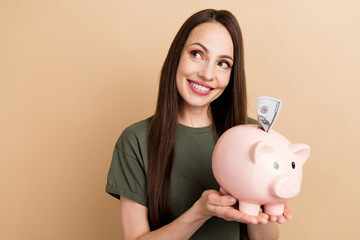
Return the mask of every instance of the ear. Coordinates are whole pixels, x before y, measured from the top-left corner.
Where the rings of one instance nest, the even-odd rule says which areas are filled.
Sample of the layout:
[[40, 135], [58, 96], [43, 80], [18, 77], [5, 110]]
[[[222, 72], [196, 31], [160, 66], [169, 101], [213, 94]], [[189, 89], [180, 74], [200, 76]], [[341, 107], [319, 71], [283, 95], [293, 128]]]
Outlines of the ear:
[[262, 141], [260, 141], [256, 143], [251, 147], [250, 156], [251, 160], [255, 163], [261, 159], [263, 155], [267, 154], [272, 153], [274, 152], [272, 147], [267, 143]]
[[308, 158], [310, 154], [310, 147], [308, 145], [304, 144], [291, 144], [290, 147], [290, 152], [294, 155], [298, 156], [299, 158], [302, 162], [304, 164]]

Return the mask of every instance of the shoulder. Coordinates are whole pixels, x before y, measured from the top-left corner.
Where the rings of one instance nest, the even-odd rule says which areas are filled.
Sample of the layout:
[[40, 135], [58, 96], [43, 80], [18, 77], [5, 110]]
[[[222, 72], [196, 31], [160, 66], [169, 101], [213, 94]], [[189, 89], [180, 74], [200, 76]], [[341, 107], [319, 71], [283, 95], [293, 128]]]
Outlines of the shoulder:
[[125, 128], [124, 132], [128, 133], [139, 134], [143, 134], [145, 132], [147, 133], [149, 129], [151, 123], [152, 117], [148, 117], [150, 118], [147, 118], [138, 122], [134, 123], [131, 125]]
[[248, 117], [247, 120], [247, 124], [252, 124], [257, 125], [258, 123], [258, 121], [252, 118]]
[[139, 145], [146, 144], [147, 140], [148, 133], [150, 126], [152, 117], [143, 120], [135, 123], [125, 128], [121, 135], [120, 136], [116, 144], [116, 148], [123, 149], [126, 144], [126, 146], [133, 145]]

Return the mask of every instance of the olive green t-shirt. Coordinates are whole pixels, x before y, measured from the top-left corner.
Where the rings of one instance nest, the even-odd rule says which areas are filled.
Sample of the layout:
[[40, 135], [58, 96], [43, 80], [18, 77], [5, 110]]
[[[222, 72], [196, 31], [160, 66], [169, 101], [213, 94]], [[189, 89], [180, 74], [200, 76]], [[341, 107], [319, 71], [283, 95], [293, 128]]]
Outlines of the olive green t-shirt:
[[[215, 134], [212, 126], [197, 128], [189, 127], [179, 124], [174, 153], [173, 167], [171, 174], [170, 197], [171, 216], [174, 220], [187, 210], [200, 198], [204, 190], [211, 189], [219, 190], [219, 186], [213, 175], [211, 163], [212, 155], [216, 140]], [[126, 128], [121, 135], [115, 146], [113, 157], [109, 171], [106, 188], [106, 192], [117, 198], [123, 196], [137, 202], [142, 205], [147, 206], [146, 184], [148, 164], [147, 153], [147, 137], [151, 119], [149, 118], [136, 123]], [[238, 240], [240, 232], [239, 227], [239, 223], [224, 220], [216, 217], [213, 217], [207, 221], [203, 225], [190, 239], [203, 240], [220, 240]], [[249, 123], [254, 123], [255, 120], [249, 119]]]

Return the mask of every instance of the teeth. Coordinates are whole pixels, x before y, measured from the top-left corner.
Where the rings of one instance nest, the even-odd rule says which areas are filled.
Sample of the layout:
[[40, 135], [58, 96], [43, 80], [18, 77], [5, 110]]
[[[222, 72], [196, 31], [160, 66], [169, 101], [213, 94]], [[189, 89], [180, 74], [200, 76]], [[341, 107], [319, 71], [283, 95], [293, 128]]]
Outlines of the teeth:
[[199, 85], [191, 81], [190, 80], [191, 85], [198, 89], [198, 90], [203, 91], [210, 91], [210, 88], [209, 88], [202, 86]]

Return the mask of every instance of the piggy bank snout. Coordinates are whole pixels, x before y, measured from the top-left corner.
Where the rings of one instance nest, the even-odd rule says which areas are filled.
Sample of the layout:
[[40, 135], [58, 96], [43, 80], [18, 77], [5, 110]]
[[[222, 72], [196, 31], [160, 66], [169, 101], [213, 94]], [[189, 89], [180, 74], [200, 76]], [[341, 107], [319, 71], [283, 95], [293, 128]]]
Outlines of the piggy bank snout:
[[301, 184], [296, 178], [288, 177], [283, 177], [278, 179], [273, 182], [273, 187], [272, 192], [276, 197], [284, 199], [289, 199], [295, 197], [300, 192]]

